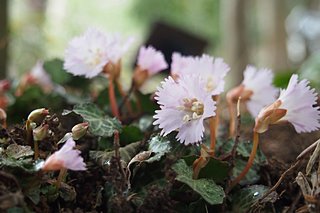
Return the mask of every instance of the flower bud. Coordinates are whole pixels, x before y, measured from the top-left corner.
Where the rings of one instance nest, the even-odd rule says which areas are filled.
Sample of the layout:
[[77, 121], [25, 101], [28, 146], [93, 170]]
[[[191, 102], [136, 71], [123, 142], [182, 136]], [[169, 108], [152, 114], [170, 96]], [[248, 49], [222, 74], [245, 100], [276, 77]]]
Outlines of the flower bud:
[[40, 141], [44, 139], [47, 135], [48, 134], [49, 126], [48, 124], [44, 124], [46, 125], [42, 125], [38, 127], [33, 130], [33, 137], [35, 141]]
[[148, 71], [144, 69], [144, 70], [142, 69], [138, 66], [135, 71], [133, 75], [134, 86], [135, 84], [136, 88], [140, 88], [143, 84], [149, 77], [149, 75]]
[[82, 123], [80, 123], [74, 126], [71, 131], [72, 131], [72, 136], [74, 140], [78, 140], [79, 139], [85, 135], [89, 126], [90, 125], [86, 122]]
[[34, 110], [29, 114], [28, 119], [29, 121], [39, 123], [37, 122], [41, 122], [45, 117], [45, 116], [49, 114], [49, 111], [48, 110], [44, 108], [42, 108]]

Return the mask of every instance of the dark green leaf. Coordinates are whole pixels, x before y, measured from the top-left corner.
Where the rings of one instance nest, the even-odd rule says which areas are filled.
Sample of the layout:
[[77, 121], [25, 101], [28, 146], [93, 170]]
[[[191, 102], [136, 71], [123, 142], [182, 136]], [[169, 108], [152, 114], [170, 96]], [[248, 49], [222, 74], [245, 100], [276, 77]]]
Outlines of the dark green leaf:
[[[254, 183], [258, 181], [260, 177], [258, 173], [259, 168], [254, 164], [250, 169], [246, 175], [240, 182], [241, 184], [245, 184]], [[233, 169], [233, 176], [236, 177], [240, 174], [246, 165], [247, 163], [248, 162], [240, 159], [236, 159], [235, 162], [235, 166]]]
[[139, 141], [143, 139], [143, 134], [139, 128], [135, 126], [131, 125], [123, 127], [122, 131], [120, 135], [120, 143], [123, 144], [130, 144], [130, 143]]
[[83, 103], [85, 104], [80, 104], [75, 106], [73, 110], [75, 113], [79, 114], [83, 117], [85, 121], [89, 122], [89, 129], [91, 133], [97, 136], [110, 137], [113, 135], [116, 130], [119, 131], [121, 130], [121, 125], [118, 119], [107, 116], [95, 105], [91, 103]]
[[58, 84], [63, 84], [70, 80], [72, 76], [71, 74], [66, 72], [63, 68], [63, 61], [60, 59], [51, 59], [53, 60], [46, 61], [43, 66], [50, 76], [52, 80], [53, 81]]
[[204, 200], [205, 200], [210, 204], [212, 205], [219, 204], [223, 203], [223, 200], [225, 196], [223, 188], [217, 185], [216, 185], [214, 181], [210, 179], [198, 179], [196, 180], [192, 179], [192, 171], [190, 167], [188, 167], [184, 160], [180, 160], [175, 164], [174, 164], [172, 168], [177, 174], [176, 180], [177, 180], [186, 184], [190, 187], [196, 192], [200, 194]]
[[[221, 161], [213, 158], [210, 158], [210, 159], [206, 166], [200, 170], [199, 176], [197, 177], [202, 178], [209, 178], [213, 179], [216, 183], [220, 183], [223, 182], [228, 175], [228, 170], [229, 172], [230, 167], [229, 163], [225, 161]], [[183, 158], [186, 162], [190, 167], [197, 158], [197, 156], [191, 155], [192, 156], [187, 156]]]

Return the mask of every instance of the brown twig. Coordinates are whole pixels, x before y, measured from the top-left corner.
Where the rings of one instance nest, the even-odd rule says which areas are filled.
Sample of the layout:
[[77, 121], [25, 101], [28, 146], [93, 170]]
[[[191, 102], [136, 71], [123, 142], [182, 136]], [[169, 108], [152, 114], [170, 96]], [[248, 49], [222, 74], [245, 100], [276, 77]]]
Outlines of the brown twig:
[[281, 183], [282, 181], [290, 171], [297, 167], [301, 161], [301, 159], [299, 160], [297, 160], [294, 164], [290, 166], [290, 168], [285, 171], [280, 177], [274, 186], [266, 193], [257, 201], [257, 205], [258, 204], [269, 195], [278, 188], [278, 187]]

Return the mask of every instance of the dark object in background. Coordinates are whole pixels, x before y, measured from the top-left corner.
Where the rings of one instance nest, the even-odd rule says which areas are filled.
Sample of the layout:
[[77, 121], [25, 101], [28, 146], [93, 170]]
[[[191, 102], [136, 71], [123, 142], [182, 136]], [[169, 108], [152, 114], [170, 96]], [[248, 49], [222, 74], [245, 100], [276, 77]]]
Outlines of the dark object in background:
[[161, 22], [155, 22], [151, 28], [149, 36], [145, 44], [146, 46], [151, 45], [156, 49], [161, 51], [164, 55], [166, 60], [169, 65], [171, 64], [171, 57], [173, 52], [179, 52], [183, 55], [201, 55], [209, 43], [205, 40], [189, 33], [185, 31]]

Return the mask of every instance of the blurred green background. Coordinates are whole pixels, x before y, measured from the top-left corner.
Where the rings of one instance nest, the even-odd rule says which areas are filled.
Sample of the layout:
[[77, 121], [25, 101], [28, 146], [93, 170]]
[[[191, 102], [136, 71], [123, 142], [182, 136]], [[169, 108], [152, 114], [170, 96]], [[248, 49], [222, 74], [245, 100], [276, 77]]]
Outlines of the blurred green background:
[[10, 77], [18, 76], [30, 70], [38, 59], [45, 60], [55, 58], [63, 58], [64, 50], [68, 42], [71, 38], [80, 34], [89, 27], [94, 26], [109, 32], [118, 32], [126, 36], [135, 36], [135, 42], [124, 61], [128, 66], [133, 63], [137, 50], [147, 40], [153, 23], [160, 21], [181, 29], [208, 42], [205, 52], [215, 56], [223, 57], [232, 69], [228, 81], [228, 87], [233, 86], [242, 80], [242, 72], [247, 64], [271, 68], [278, 73], [279, 84], [286, 81], [289, 72], [303, 72], [303, 76], [310, 79], [314, 85], [319, 86], [320, 72], [319, 56], [320, 42], [320, 1], [310, 0], [301, 1], [295, 0], [199, 0], [104, 0], [81, 1], [77, 0], [1, 0], [0, 11], [0, 52], [0, 70], [2, 79], [6, 75]]

